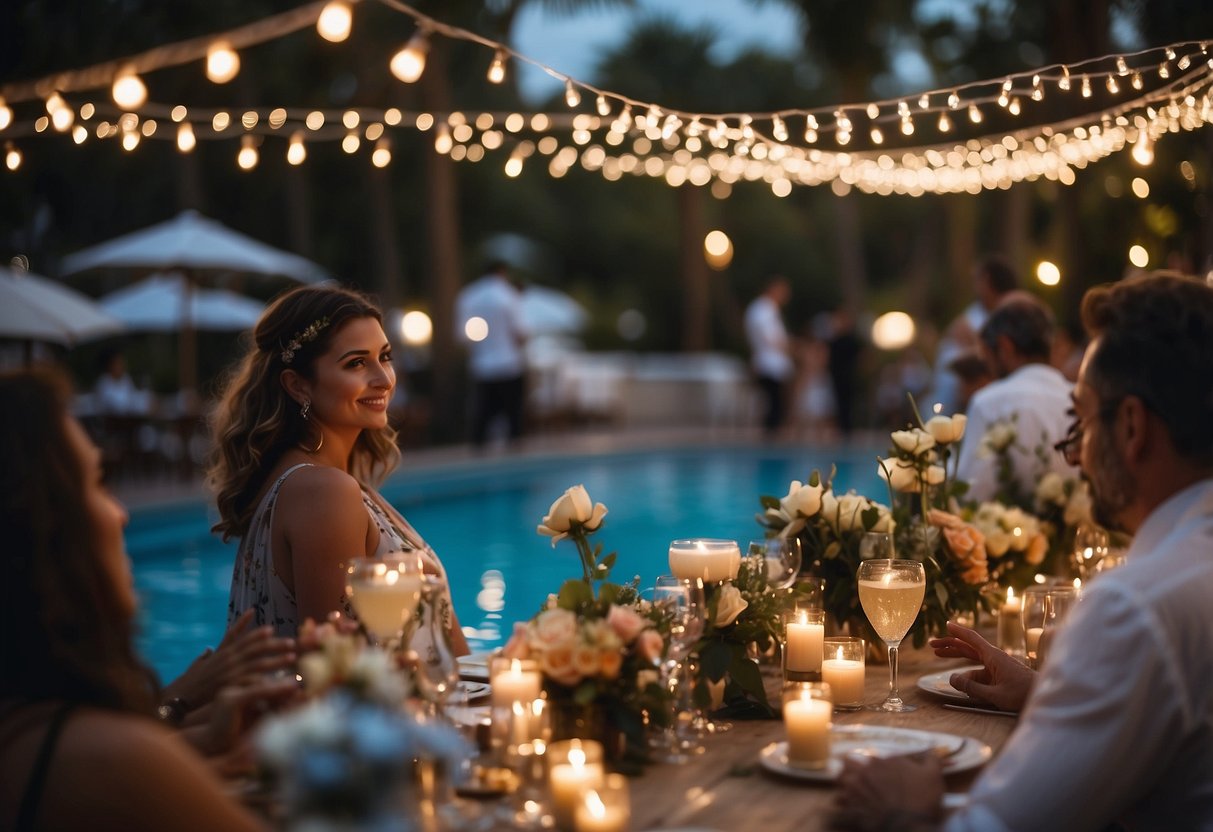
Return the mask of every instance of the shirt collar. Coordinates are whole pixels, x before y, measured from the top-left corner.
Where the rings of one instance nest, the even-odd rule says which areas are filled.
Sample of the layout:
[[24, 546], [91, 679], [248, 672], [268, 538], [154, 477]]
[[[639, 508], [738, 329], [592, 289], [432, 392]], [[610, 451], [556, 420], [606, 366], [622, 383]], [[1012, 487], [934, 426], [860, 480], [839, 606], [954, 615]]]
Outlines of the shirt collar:
[[1213, 513], [1213, 479], [1204, 479], [1172, 495], [1152, 512], [1138, 530], [1127, 553], [1127, 557], [1139, 557], [1157, 549], [1160, 543], [1176, 528], [1188, 520], [1190, 515], [1204, 515]]

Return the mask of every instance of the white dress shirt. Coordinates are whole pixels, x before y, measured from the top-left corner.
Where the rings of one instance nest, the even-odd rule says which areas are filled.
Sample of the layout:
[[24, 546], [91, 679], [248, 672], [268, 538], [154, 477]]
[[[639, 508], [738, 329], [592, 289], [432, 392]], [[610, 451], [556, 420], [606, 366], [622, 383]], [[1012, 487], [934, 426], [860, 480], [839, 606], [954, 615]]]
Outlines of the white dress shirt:
[[[998, 490], [996, 460], [982, 449], [982, 440], [989, 428], [997, 422], [1010, 422], [1013, 416], [1017, 440], [1009, 451], [1016, 482], [1023, 495], [1032, 496], [1040, 478], [1051, 470], [1064, 477], [1073, 477], [1076, 473], [1053, 448], [1054, 444], [1064, 438], [1071, 420], [1070, 414], [1072, 385], [1059, 371], [1047, 364], [1030, 363], [977, 391], [971, 399], [967, 412], [968, 420], [958, 463], [958, 477], [970, 484], [969, 497], [979, 501], [991, 500]], [[1039, 447], [1045, 452], [1043, 460], [1036, 454]]]
[[946, 821], [945, 830], [1098, 830], [1115, 821], [1132, 830], [1213, 830], [1213, 482], [1210, 478], [1171, 497], [1147, 518], [1128, 552], [1125, 565], [1095, 577], [1061, 629], [1017, 729], [973, 787], [969, 804]]
[[[469, 367], [472, 377], [479, 381], [505, 380], [523, 375], [525, 370], [524, 345], [526, 334], [522, 320], [521, 293], [504, 277], [497, 274], [488, 274], [471, 283], [461, 291], [456, 304], [456, 331], [464, 338], [469, 350]], [[487, 325], [487, 336], [479, 341], [472, 341], [466, 337], [465, 327], [469, 319], [479, 316]]]
[[794, 368], [789, 352], [788, 338], [778, 305], [764, 293], [750, 303], [745, 314], [745, 329], [751, 352], [751, 364], [757, 375], [783, 381], [791, 377]]

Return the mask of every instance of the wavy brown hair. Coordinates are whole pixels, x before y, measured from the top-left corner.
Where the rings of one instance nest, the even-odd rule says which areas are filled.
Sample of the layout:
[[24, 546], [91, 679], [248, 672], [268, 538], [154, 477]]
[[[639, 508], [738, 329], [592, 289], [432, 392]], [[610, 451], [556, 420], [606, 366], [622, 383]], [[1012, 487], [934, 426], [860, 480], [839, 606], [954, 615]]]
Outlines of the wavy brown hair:
[[87, 508], [85, 478], [90, 475], [67, 434], [69, 387], [63, 376], [45, 369], [0, 375], [0, 560], [5, 578], [0, 583], [0, 650], [4, 660], [0, 679], [0, 699], [65, 700], [126, 711], [151, 712], [156, 702], [153, 676], [135, 655], [132, 643], [134, 625], [98, 547]]
[[[245, 536], [256, 508], [256, 500], [273, 468], [290, 447], [315, 443], [308, 423], [299, 416], [299, 406], [287, 393], [279, 377], [288, 367], [311, 381], [315, 379], [315, 360], [328, 349], [336, 333], [350, 320], [370, 317], [382, 322], [381, 312], [369, 298], [355, 290], [331, 284], [296, 288], [275, 299], [252, 331], [252, 346], [227, 379], [212, 422], [214, 449], [207, 482], [215, 493], [220, 520], [212, 529], [222, 534], [224, 540]], [[399, 459], [395, 430], [389, 426], [378, 430], [364, 430], [353, 447], [350, 472], [363, 484], [377, 484], [395, 467]], [[283, 359], [284, 350], [294, 342], [299, 342], [288, 365]], [[315, 326], [317, 330], [310, 340], [299, 336]]]

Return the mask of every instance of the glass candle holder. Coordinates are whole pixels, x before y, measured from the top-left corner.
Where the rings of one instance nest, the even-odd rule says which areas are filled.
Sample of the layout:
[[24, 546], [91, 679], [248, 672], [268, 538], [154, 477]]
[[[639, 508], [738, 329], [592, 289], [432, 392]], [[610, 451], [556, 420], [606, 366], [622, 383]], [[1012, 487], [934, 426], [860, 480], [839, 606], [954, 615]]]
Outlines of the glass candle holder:
[[823, 577], [808, 575], [798, 575], [792, 585], [793, 608], [797, 610], [803, 609], [808, 610], [824, 609], [824, 596], [826, 588], [826, 581]]
[[1024, 656], [1024, 632], [1022, 616], [1022, 597], [1016, 595], [1013, 587], [1008, 587], [1005, 600], [998, 610], [998, 633], [997, 646], [1010, 655], [1020, 657]]
[[1035, 669], [1038, 665], [1038, 653], [1039, 643], [1044, 630], [1045, 614], [1045, 604], [1048, 590], [1045, 586], [1036, 585], [1025, 588], [1022, 594], [1021, 615], [1021, 622], [1024, 634], [1025, 657], [1028, 664]]
[[822, 668], [825, 612], [820, 609], [797, 609], [784, 613], [783, 667], [784, 679], [790, 681], [820, 681]]
[[489, 662], [490, 692], [490, 715], [492, 722], [491, 738], [493, 746], [497, 751], [501, 763], [509, 764], [505, 758], [507, 746], [516, 741], [512, 734], [515, 726], [514, 707], [515, 703], [527, 706], [542, 696], [542, 675], [537, 661], [524, 660], [495, 656]]
[[822, 669], [822, 681], [830, 686], [835, 710], [844, 711], [858, 710], [863, 707], [865, 699], [865, 666], [866, 644], [862, 638], [848, 636], [824, 638]]
[[623, 774], [608, 774], [599, 787], [587, 789], [575, 810], [574, 823], [574, 832], [627, 832], [630, 822], [630, 797], [628, 779]]
[[686, 580], [700, 579], [705, 583], [718, 583], [736, 579], [741, 559], [740, 547], [735, 540], [713, 539], [679, 539], [671, 542], [669, 549], [670, 572], [678, 578]]
[[828, 765], [830, 750], [830, 736], [833, 709], [831, 687], [823, 682], [790, 682], [785, 684], [782, 695], [783, 719], [787, 737], [787, 764], [792, 768], [823, 769]]
[[549, 784], [552, 802], [552, 811], [557, 827], [568, 832], [573, 832], [576, 810], [588, 788], [600, 788], [604, 781], [603, 746], [596, 741], [583, 739], [572, 739], [552, 743], [547, 750]]

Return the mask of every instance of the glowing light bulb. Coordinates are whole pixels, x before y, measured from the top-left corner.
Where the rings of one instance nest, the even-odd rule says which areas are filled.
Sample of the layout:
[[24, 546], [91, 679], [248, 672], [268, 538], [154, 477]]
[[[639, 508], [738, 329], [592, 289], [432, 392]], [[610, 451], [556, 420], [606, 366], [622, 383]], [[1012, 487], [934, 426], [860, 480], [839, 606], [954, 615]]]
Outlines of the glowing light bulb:
[[191, 152], [196, 147], [196, 138], [191, 122], [183, 122], [178, 127], [176, 139], [178, 150], [183, 153]]
[[1061, 279], [1061, 275], [1059, 267], [1050, 261], [1044, 260], [1039, 263], [1036, 268], [1036, 277], [1041, 284], [1047, 286], [1055, 286], [1059, 284]]
[[88, 131], [82, 124], [77, 124], [72, 131], [72, 137], [74, 142], [78, 145], [83, 144], [88, 137]]
[[951, 122], [946, 112], [941, 112], [938, 123], [938, 128], [940, 132], [948, 132], [951, 128]]
[[175, 123], [183, 122], [188, 115], [188, 111], [186, 107], [182, 105], [177, 105], [172, 110], [170, 114], [171, 120]]
[[1016, 116], [1020, 114], [1021, 110], [1021, 103], [1019, 97], [1013, 97], [1008, 106], [1008, 112], [1012, 115]]
[[1153, 162], [1154, 156], [1153, 141], [1145, 129], [1139, 131], [1137, 140], [1131, 152], [1132, 157], [1136, 163], [1142, 166], [1148, 166]]
[[500, 84], [504, 81], [506, 72], [505, 65], [505, 54], [501, 49], [497, 49], [487, 71], [487, 80], [491, 83], [496, 84]]
[[3, 98], [0, 98], [0, 130], [6, 129], [12, 122], [12, 111]]
[[1067, 91], [1071, 89], [1071, 80], [1068, 67], [1063, 66], [1062, 70], [1063, 74], [1061, 79], [1059, 79], [1058, 84], [1059, 89], [1063, 91]]
[[436, 133], [434, 144], [435, 151], [441, 154], [446, 154], [450, 152], [453, 146], [453, 140], [446, 124], [441, 124]]
[[580, 94], [570, 80], [566, 80], [565, 91], [565, 98], [567, 106], [571, 108], [578, 106], [581, 100]]
[[141, 137], [138, 131], [134, 130], [123, 131], [121, 140], [121, 144], [124, 150], [130, 152], [136, 149], [140, 143]]
[[1129, 250], [1128, 258], [1131, 264], [1138, 268], [1146, 268], [1149, 264], [1149, 255], [1145, 247], [1135, 243]]
[[51, 122], [54, 129], [59, 132], [65, 132], [74, 124], [75, 115], [73, 111], [70, 107], [63, 105], [50, 114]]
[[783, 142], [788, 139], [788, 132], [783, 119], [777, 115], [772, 118], [772, 134], [776, 140]]
[[954, 91], [948, 95], [948, 105], [950, 109], [955, 110], [961, 106], [961, 100], [957, 92]]
[[392, 58], [390, 62], [390, 72], [400, 80], [406, 83], [415, 83], [425, 71], [426, 59], [430, 46], [427, 33], [423, 30], [419, 30]]
[[213, 44], [208, 48], [206, 60], [206, 73], [209, 80], [217, 84], [226, 84], [239, 74], [240, 60], [238, 55], [226, 41], [220, 41]]
[[1108, 75], [1106, 82], [1106, 86], [1109, 93], [1115, 94], [1119, 93], [1119, 87], [1115, 75]]
[[259, 155], [253, 141], [253, 137], [245, 135], [242, 139], [241, 148], [238, 154], [237, 159], [238, 166], [243, 170], [252, 170], [257, 164], [259, 159]]
[[146, 87], [138, 75], [128, 69], [120, 72], [114, 79], [111, 92], [113, 99], [118, 106], [125, 110], [131, 110], [139, 108], [147, 101], [147, 91]]
[[914, 125], [911, 119], [908, 116], [902, 119], [900, 128], [903, 135], [908, 136], [912, 135], [914, 132]]
[[981, 111], [976, 104], [970, 104], [968, 111], [968, 116], [971, 122], [975, 124], [981, 123], [983, 119]]
[[22, 152], [10, 143], [6, 147], [5, 162], [7, 169], [11, 171], [15, 171], [21, 166], [23, 159]]
[[1144, 83], [1140, 72], [1134, 72], [1131, 79], [1131, 86], [1136, 90], [1142, 90]]
[[1089, 77], [1084, 75], [1081, 80], [1081, 93], [1083, 98], [1090, 98], [1092, 94], [1092, 91]]
[[343, 0], [333, 0], [324, 6], [317, 19], [317, 30], [320, 36], [326, 40], [336, 43], [345, 41], [350, 34], [352, 22], [352, 11], [349, 5]]
[[883, 144], [883, 132], [877, 127], [872, 127], [870, 134], [871, 141], [875, 144]]
[[379, 139], [372, 153], [371, 161], [374, 166], [378, 168], [384, 168], [390, 163], [392, 157], [389, 140], [385, 137]]
[[296, 131], [292, 135], [289, 141], [286, 157], [289, 165], [296, 166], [301, 164], [305, 161], [307, 154], [303, 131]]
[[596, 101], [596, 110], [600, 116], [605, 117], [609, 115], [611, 111], [609, 102], [604, 95], [598, 94]]

